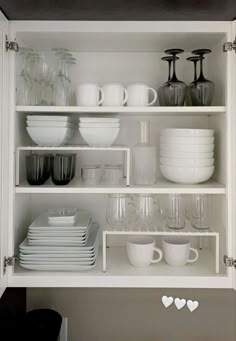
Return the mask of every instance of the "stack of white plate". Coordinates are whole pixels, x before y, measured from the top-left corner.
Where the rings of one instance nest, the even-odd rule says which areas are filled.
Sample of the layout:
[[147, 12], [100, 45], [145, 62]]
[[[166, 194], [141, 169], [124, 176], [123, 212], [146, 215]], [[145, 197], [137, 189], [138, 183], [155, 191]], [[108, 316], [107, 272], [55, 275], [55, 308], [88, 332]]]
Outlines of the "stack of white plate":
[[[20, 265], [25, 268], [33, 270], [43, 270], [77, 271], [88, 270], [95, 267], [98, 250], [98, 225], [92, 222], [90, 214], [85, 211], [77, 211], [75, 217], [75, 223], [72, 222], [73, 218], [68, 216], [62, 219], [57, 215], [52, 216], [53, 224], [49, 223], [50, 213], [44, 214], [40, 216], [30, 225], [29, 229], [28, 236], [19, 247], [20, 255]], [[69, 223], [65, 222], [69, 218]], [[56, 224], [56, 219], [59, 222]]]
[[202, 129], [161, 129], [160, 144], [160, 167], [162, 175], [167, 179], [176, 183], [191, 184], [201, 183], [210, 179], [214, 171], [214, 130]]
[[110, 146], [114, 143], [118, 136], [120, 129], [120, 119], [117, 117], [81, 117], [79, 120], [79, 131], [84, 141], [90, 146]]
[[28, 115], [26, 123], [28, 124], [26, 128], [28, 133], [31, 138], [37, 145], [42, 146], [60, 146], [68, 143], [72, 136], [74, 131], [72, 118], [69, 116], [64, 116], [42, 115]]

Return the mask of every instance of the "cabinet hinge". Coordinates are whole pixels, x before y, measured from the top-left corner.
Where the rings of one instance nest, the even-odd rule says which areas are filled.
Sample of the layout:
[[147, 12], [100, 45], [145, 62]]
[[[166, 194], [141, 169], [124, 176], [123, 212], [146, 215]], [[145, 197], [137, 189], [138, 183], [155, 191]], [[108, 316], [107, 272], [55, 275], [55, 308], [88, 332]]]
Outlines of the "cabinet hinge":
[[17, 52], [19, 51], [19, 46], [17, 42], [15, 41], [9, 41], [7, 36], [6, 35], [5, 41], [5, 45], [6, 51], [11, 50]]
[[4, 257], [4, 268], [3, 270], [5, 275], [6, 271], [6, 268], [9, 266], [14, 266], [16, 263], [17, 257], [15, 256], [11, 256], [13, 257]]
[[224, 43], [223, 48], [223, 52], [226, 52], [234, 50], [236, 53], [236, 37], [235, 40], [232, 42], [228, 42]]
[[236, 259], [234, 259], [225, 255], [224, 258], [224, 264], [228, 267], [232, 267], [236, 268]]

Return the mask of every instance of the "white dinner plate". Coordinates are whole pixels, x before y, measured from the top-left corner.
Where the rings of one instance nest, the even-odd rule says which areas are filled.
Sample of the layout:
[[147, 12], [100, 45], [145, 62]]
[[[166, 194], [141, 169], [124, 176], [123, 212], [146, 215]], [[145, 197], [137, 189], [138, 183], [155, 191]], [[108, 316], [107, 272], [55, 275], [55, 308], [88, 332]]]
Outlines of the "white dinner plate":
[[37, 265], [91, 265], [96, 261], [94, 260], [85, 261], [76, 259], [68, 261], [63, 261], [59, 259], [54, 260], [56, 261], [50, 260], [29, 260], [21, 260], [20, 258], [20, 264]]
[[81, 232], [71, 231], [73, 232], [61, 231], [52, 231], [48, 232], [44, 230], [43, 231], [39, 231], [37, 230], [35, 231], [30, 231], [28, 232], [28, 236], [35, 237], [41, 237], [39, 236], [46, 237], [71, 237], [84, 238], [86, 237], [86, 233], [85, 232], [79, 233]]
[[48, 255], [46, 256], [48, 257], [43, 257], [39, 255], [34, 256], [28, 255], [24, 255], [20, 254], [20, 261], [26, 262], [29, 261], [39, 261], [41, 260], [42, 262], [47, 261], [57, 261], [64, 262], [72, 261], [87, 262], [91, 262], [95, 260], [95, 255], [94, 255], [90, 257], [86, 256], [88, 257], [73, 256], [71, 255], [66, 257], [58, 256], [60, 257], [53, 255], [52, 257]]
[[51, 265], [37, 265], [19, 264], [24, 268], [29, 270], [44, 271], [73, 271], [71, 272], [78, 271], [86, 271], [90, 270], [94, 268], [96, 264], [96, 262], [92, 265]]

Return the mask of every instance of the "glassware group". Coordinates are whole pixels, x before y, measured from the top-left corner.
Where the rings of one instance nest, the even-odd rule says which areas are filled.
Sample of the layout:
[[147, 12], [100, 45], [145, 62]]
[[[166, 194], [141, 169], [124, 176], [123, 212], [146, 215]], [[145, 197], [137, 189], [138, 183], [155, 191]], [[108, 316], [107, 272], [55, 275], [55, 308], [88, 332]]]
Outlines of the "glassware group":
[[69, 105], [76, 105], [76, 98], [70, 76], [73, 67], [76, 63], [76, 59], [68, 49], [60, 48], [54, 48], [50, 51], [38, 52], [30, 48], [21, 47], [18, 61], [20, 72], [17, 78], [17, 105], [56, 105], [60, 106]]
[[[214, 91], [214, 83], [204, 77], [203, 72], [203, 65], [204, 55], [208, 54], [212, 51], [208, 49], [197, 49], [192, 51], [193, 56], [187, 58], [187, 60], [193, 62], [194, 68], [194, 79], [192, 83], [188, 86], [183, 82], [178, 79], [176, 75], [176, 61], [180, 59], [176, 56], [185, 51], [181, 49], [169, 49], [164, 52], [170, 55], [161, 59], [168, 62], [168, 80], [159, 88], [158, 92], [159, 102], [161, 106], [183, 106], [186, 100], [187, 105], [196, 106], [207, 106], [211, 105], [213, 97]], [[199, 77], [197, 74], [197, 63], [200, 62]], [[171, 65], [172, 67], [172, 75], [171, 72]]]
[[207, 196], [203, 194], [193, 194], [190, 201], [187, 206], [181, 194], [169, 194], [164, 202], [155, 195], [149, 194], [137, 194], [133, 195], [123, 194], [110, 194], [108, 196], [106, 218], [107, 216], [107, 223], [113, 228], [130, 228], [135, 227], [135, 230], [140, 227], [140, 230], [150, 230], [163, 227], [166, 225], [169, 229], [178, 230], [185, 228], [187, 219], [188, 219], [193, 227], [200, 230], [205, 230], [209, 229], [209, 213]]

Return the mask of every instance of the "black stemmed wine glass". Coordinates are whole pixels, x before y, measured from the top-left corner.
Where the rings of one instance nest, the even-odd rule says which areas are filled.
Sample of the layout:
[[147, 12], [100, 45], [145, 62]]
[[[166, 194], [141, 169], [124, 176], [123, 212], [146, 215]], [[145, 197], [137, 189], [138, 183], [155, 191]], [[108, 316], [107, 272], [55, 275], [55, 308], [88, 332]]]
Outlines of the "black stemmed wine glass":
[[[200, 60], [200, 56], [191, 56], [185, 59], [188, 61], [189, 61], [193, 62], [194, 66], [194, 78], [193, 82], [195, 82], [197, 79], [197, 64]], [[186, 96], [186, 103], [188, 106], [192, 106], [193, 104], [192, 105], [192, 100], [190, 94], [190, 87], [192, 83], [188, 86]]]
[[[176, 55], [185, 51], [181, 49], [169, 49], [165, 51], [165, 53], [170, 54], [172, 59], [173, 65], [173, 71], [169, 81], [163, 84], [158, 92], [159, 92], [159, 97], [160, 105], [169, 106], [183, 106], [186, 94], [186, 89], [187, 87], [185, 83], [181, 81], [179, 81], [176, 75], [176, 70], [175, 68], [176, 64], [176, 60], [180, 59]], [[170, 70], [170, 63], [169, 65], [169, 72]]]
[[[159, 102], [161, 106], [165, 106], [166, 105], [165, 96], [165, 91], [170, 85], [169, 83], [171, 79], [171, 64], [173, 61], [173, 56], [166, 56], [161, 58], [163, 61], [167, 61], [168, 63], [168, 78], [167, 82], [164, 83], [158, 90], [158, 94]], [[180, 58], [176, 57], [174, 58], [178, 59]]]
[[198, 78], [190, 84], [189, 88], [189, 92], [191, 99], [192, 105], [195, 106], [207, 106], [211, 105], [213, 97], [214, 92], [214, 88], [215, 86], [213, 82], [205, 78], [203, 74], [203, 66], [204, 54], [208, 54], [212, 51], [208, 49], [198, 49], [193, 51], [192, 50], [192, 54], [197, 55], [200, 61], [200, 73]]

